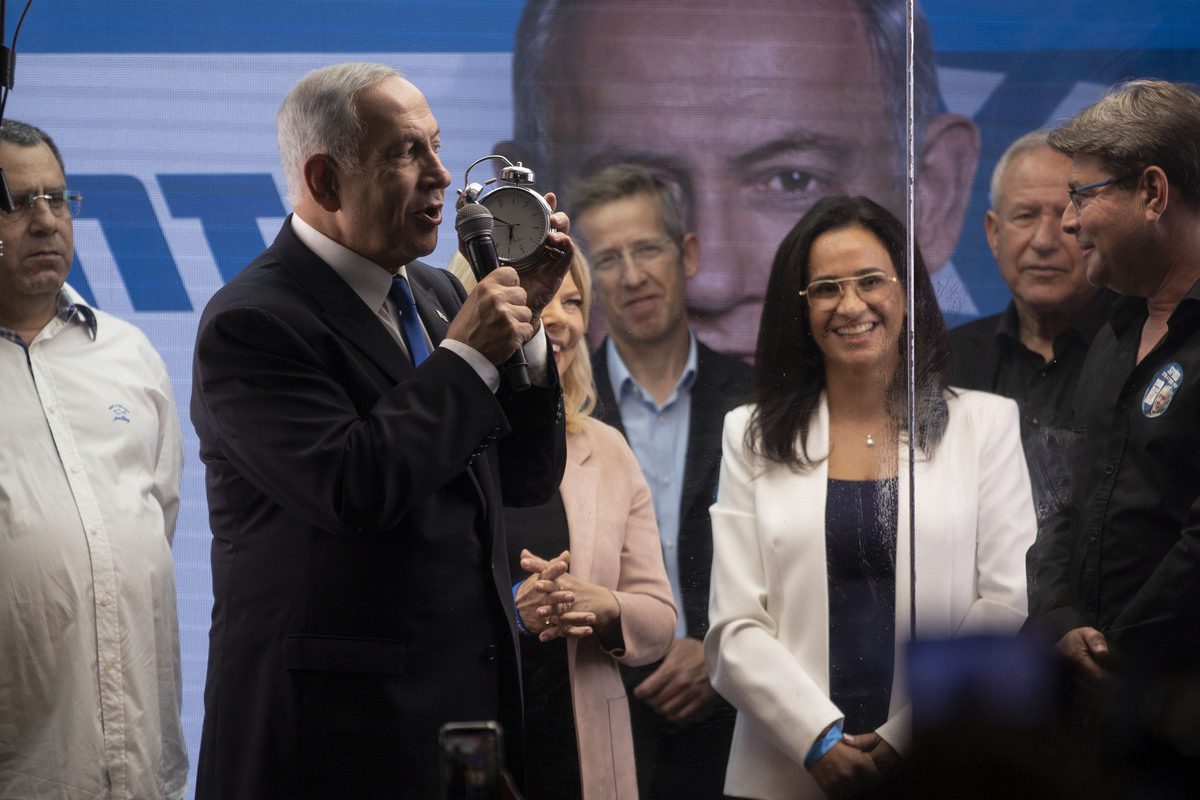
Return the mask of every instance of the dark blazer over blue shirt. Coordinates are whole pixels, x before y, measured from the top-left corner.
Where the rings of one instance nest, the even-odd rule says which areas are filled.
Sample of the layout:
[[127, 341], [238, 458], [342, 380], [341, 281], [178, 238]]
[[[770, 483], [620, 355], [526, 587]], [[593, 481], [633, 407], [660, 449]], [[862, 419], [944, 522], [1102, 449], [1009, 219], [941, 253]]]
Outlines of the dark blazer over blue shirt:
[[[691, 388], [691, 408], [682, 487], [677, 548], [682, 599], [688, 636], [702, 641], [708, 629], [708, 611], [713, 545], [709, 508], [715, 500], [721, 458], [724, 417], [727, 412], [749, 400], [753, 382], [753, 369], [743, 361], [715, 352], [697, 340], [696, 378]], [[632, 690], [660, 666], [660, 662], [643, 668], [621, 668], [629, 695], [640, 795], [647, 800], [685, 796], [697, 800], [720, 797], [736, 712], [724, 701], [703, 723], [680, 729], [633, 696]], [[598, 399], [595, 416], [625, 433], [608, 369], [607, 341], [591, 355]]]
[[[214, 601], [197, 791], [199, 799], [434, 797], [437, 792], [437, 730], [446, 721], [501, 719], [519, 736], [519, 720], [500, 698], [518, 708], [512, 601], [500, 506], [544, 503], [558, 486], [566, 460], [560, 389], [551, 366], [552, 384], [517, 395], [493, 394], [463, 358], [439, 348], [416, 369], [372, 311], [334, 271], [296, 238], [288, 218], [273, 245], [213, 297], [202, 316], [197, 338], [191, 411], [204, 461], [211, 523]], [[406, 268], [423, 323], [436, 346], [466, 296], [460, 284], [446, 272], [415, 262]]]

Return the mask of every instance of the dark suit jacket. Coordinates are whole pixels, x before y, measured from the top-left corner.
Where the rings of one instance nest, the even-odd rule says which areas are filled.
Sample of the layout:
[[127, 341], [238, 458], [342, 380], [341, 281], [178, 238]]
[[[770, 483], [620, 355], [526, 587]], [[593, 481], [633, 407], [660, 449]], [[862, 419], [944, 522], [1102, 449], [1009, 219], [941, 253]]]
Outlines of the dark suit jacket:
[[[683, 607], [688, 636], [702, 640], [708, 629], [708, 605], [713, 547], [709, 508], [715, 499], [721, 456], [724, 413], [749, 400], [754, 370], [742, 361], [717, 353], [697, 341], [697, 372], [691, 392], [691, 411], [681, 501], [678, 552]], [[683, 729], [677, 726], [634, 697], [631, 690], [658, 668], [660, 662], [641, 668], [622, 667], [622, 676], [628, 689], [640, 795], [646, 799], [688, 797], [697, 800], [720, 797], [736, 712], [724, 701], [703, 723]], [[591, 355], [599, 400], [594, 415], [625, 433], [608, 371], [606, 342]]]
[[[715, 500], [719, 472], [724, 414], [749, 400], [754, 370], [742, 361], [720, 354], [697, 341], [698, 352], [696, 378], [691, 391], [691, 411], [681, 502], [678, 544], [682, 598], [689, 636], [702, 640], [708, 628], [708, 602], [712, 553], [710, 506]], [[593, 372], [598, 394], [598, 403], [593, 415], [625, 433], [612, 387], [607, 364], [606, 341], [592, 354]]]
[[[213, 613], [197, 793], [199, 799], [434, 797], [437, 792], [437, 730], [445, 721], [501, 718], [519, 731], [519, 717], [505, 717], [499, 697], [516, 697], [514, 616], [499, 508], [548, 500], [561, 479], [566, 456], [559, 387], [533, 388], [518, 398], [492, 394], [463, 358], [439, 348], [417, 370], [350, 286], [296, 238], [288, 219], [273, 245], [212, 298], [201, 319], [196, 347], [192, 409], [206, 475], [212, 532]], [[459, 283], [443, 271], [415, 262], [407, 270], [423, 322], [435, 345], [444, 337], [447, 322], [466, 297]]]

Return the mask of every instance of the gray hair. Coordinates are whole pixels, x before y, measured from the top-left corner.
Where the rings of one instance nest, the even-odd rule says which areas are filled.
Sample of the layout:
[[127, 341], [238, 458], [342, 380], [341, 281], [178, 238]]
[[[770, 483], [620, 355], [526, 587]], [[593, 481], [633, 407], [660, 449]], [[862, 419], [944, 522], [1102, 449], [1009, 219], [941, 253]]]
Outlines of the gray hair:
[[[584, 7], [580, 0], [529, 0], [526, 4], [516, 33], [513, 58], [514, 140], [527, 149], [534, 164], [541, 170], [548, 171], [552, 163], [549, 154], [549, 113], [545, 101], [545, 87], [560, 78], [561, 67], [549, 52], [553, 41], [570, 26], [569, 13]], [[869, 48], [876, 61], [899, 158], [903, 160], [906, 84], [905, 0], [854, 0], [864, 18]], [[914, 125], [918, 150], [926, 122], [937, 113], [939, 99], [932, 41], [923, 12], [916, 6], [914, 23]], [[600, 0], [587, 0], [587, 5], [594, 7]], [[562, 181], [562, 176], [554, 175], [553, 182]]]
[[53, 154], [65, 176], [65, 167], [61, 153], [55, 142], [46, 132], [35, 126], [13, 119], [6, 119], [0, 126], [0, 141], [23, 147], [33, 147], [42, 143], [46, 144]]
[[573, 214], [578, 218], [588, 211], [602, 205], [630, 197], [643, 194], [656, 198], [659, 203], [661, 221], [668, 236], [677, 246], [682, 247], [685, 231], [678, 203], [674, 195], [663, 182], [644, 169], [636, 165], [618, 164], [607, 167], [593, 176], [578, 181], [572, 185], [569, 195], [569, 202]]
[[357, 169], [364, 131], [354, 95], [392, 76], [402, 77], [398, 71], [386, 65], [362, 62], [348, 62], [323, 67], [307, 73], [293, 88], [284, 100], [277, 115], [276, 130], [282, 164], [289, 191], [289, 199], [294, 206], [304, 198], [303, 163], [314, 154], [325, 153], [340, 167], [349, 170]]
[[990, 188], [990, 203], [993, 210], [999, 207], [1002, 197], [1001, 185], [1005, 174], [1010, 164], [1016, 157], [1039, 147], [1048, 147], [1048, 132], [1044, 130], [1037, 130], [1025, 134], [1010, 144], [996, 164], [991, 175]]
[[1082, 154], [1098, 158], [1116, 175], [1136, 173], [1153, 164], [1162, 169], [1173, 187], [1192, 203], [1200, 203], [1200, 104], [1200, 96], [1194, 86], [1149, 79], [1126, 81], [1048, 135], [1050, 147], [1067, 155]]

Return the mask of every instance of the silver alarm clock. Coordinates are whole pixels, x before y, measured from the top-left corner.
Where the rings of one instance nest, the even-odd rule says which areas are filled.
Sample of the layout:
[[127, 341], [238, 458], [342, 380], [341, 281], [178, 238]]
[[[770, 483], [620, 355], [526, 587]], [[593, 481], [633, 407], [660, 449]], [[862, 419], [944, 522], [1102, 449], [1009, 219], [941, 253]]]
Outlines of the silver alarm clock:
[[487, 208], [494, 218], [493, 237], [498, 258], [501, 264], [520, 269], [539, 261], [545, 249], [552, 211], [545, 199], [533, 187], [534, 173], [519, 162], [514, 164], [502, 155], [490, 155], [477, 160], [468, 168], [464, 177], [465, 182], [471, 169], [486, 160], [499, 159], [506, 163], [497, 177], [482, 183], [469, 183], [460, 192], [467, 203], [475, 202]]

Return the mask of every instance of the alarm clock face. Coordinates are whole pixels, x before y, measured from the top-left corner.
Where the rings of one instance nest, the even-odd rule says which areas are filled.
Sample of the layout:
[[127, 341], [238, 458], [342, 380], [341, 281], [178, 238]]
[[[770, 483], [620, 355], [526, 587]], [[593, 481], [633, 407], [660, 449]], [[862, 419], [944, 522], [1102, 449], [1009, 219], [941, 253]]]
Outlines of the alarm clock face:
[[550, 209], [543, 199], [533, 191], [517, 186], [500, 186], [480, 198], [478, 202], [486, 207], [494, 217], [493, 235], [498, 257], [503, 264], [518, 264], [532, 259], [544, 242], [549, 228]]

